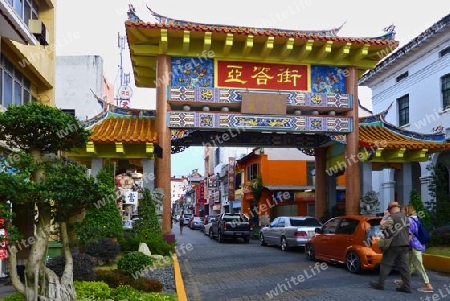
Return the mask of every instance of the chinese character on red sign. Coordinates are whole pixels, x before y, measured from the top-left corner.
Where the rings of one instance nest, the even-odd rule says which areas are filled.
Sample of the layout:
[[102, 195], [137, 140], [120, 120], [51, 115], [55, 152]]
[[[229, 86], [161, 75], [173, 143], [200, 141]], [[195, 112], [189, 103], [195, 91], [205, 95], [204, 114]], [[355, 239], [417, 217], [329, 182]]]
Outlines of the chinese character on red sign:
[[217, 68], [217, 85], [220, 87], [251, 88], [260, 89], [283, 90], [308, 90], [308, 66], [304, 65], [289, 65], [265, 63], [218, 61]]
[[7, 234], [7, 230], [3, 229], [0, 229], [0, 237], [2, 237], [2, 240], [0, 240], [0, 261], [1, 259], [5, 259], [8, 257], [7, 248], [7, 239], [6, 241]]

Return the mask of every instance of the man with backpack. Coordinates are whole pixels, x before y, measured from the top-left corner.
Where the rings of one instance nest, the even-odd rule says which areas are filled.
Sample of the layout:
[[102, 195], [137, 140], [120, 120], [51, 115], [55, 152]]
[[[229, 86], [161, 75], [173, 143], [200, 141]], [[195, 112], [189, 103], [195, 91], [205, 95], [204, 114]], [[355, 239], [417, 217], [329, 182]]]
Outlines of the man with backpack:
[[[425, 286], [416, 289], [421, 292], [429, 293], [433, 293], [433, 287], [430, 283], [429, 278], [423, 265], [422, 258], [422, 254], [425, 250], [425, 245], [430, 238], [430, 236], [426, 228], [422, 224], [420, 220], [417, 216], [416, 211], [412, 204], [407, 204], [403, 209], [405, 215], [408, 216], [410, 225], [409, 229], [410, 239], [410, 252], [409, 257], [410, 273], [412, 274], [415, 270], [419, 273], [425, 284]], [[395, 284], [401, 285], [403, 281], [399, 280], [395, 280]]]

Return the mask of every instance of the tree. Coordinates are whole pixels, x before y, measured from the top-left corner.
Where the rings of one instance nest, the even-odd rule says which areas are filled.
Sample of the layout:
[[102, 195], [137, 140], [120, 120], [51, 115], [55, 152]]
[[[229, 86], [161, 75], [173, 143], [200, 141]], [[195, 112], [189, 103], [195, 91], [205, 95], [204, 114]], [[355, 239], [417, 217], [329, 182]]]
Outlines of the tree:
[[87, 207], [84, 219], [80, 222], [73, 223], [73, 227], [82, 246], [86, 246], [90, 242], [95, 242], [102, 238], [109, 238], [120, 239], [123, 234], [122, 221], [122, 217], [120, 213], [116, 202], [118, 197], [115, 192], [114, 175], [112, 165], [106, 165], [97, 175], [97, 184], [102, 186], [102, 190], [106, 192], [102, 199], [93, 206]]
[[260, 199], [261, 199], [264, 188], [264, 186], [261, 175], [259, 175], [249, 183], [248, 187], [252, 195], [253, 201], [252, 205], [251, 206], [251, 217], [252, 221], [257, 225], [259, 221], [258, 206]]
[[432, 225], [430, 213], [425, 207], [425, 205], [422, 201], [420, 196], [417, 190], [413, 189], [410, 193], [410, 203], [414, 208], [415, 209], [417, 214], [420, 218], [422, 223], [429, 229], [431, 229]]
[[[86, 176], [86, 168], [59, 158], [56, 154], [76, 148], [85, 148], [89, 133], [74, 116], [63, 113], [58, 109], [34, 102], [21, 106], [9, 106], [7, 111], [0, 113], [0, 139], [6, 142], [12, 149], [17, 149], [7, 159], [7, 163], [18, 171], [16, 174], [0, 173], [0, 203], [5, 204], [7, 199], [13, 204], [13, 208], [24, 206], [35, 210], [34, 235], [25, 239], [31, 246], [25, 270], [25, 283], [20, 282], [16, 269], [16, 252], [21, 242], [8, 236], [9, 252], [8, 262], [12, 282], [17, 291], [24, 295], [27, 301], [38, 300], [39, 296], [54, 300], [76, 300], [73, 282], [73, 260], [69, 244], [67, 225], [70, 218], [77, 215], [100, 199], [104, 194], [104, 188], [96, 182], [94, 178]], [[44, 257], [46, 253], [49, 237], [54, 228], [57, 231], [63, 244], [66, 265], [61, 279], [51, 270], [45, 267]]]
[[449, 174], [446, 166], [442, 163], [438, 163], [435, 165], [430, 165], [428, 170], [431, 170], [431, 179], [430, 183], [428, 187], [432, 200], [426, 204], [430, 212], [431, 222], [434, 227], [439, 227], [445, 225], [450, 218], [450, 206], [449, 183]]

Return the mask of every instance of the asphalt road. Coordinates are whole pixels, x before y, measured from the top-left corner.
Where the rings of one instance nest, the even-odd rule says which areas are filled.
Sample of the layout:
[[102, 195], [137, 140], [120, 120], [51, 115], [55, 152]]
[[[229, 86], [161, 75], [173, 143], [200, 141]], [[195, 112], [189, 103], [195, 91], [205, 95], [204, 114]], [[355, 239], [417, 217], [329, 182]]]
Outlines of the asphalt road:
[[197, 230], [191, 230], [185, 226], [183, 235], [179, 236], [179, 226], [175, 224], [173, 229], [177, 240], [177, 252], [188, 298], [193, 301], [222, 300], [279, 300], [288, 301], [293, 300], [326, 301], [339, 300], [337, 301], [406, 300], [431, 301], [450, 300], [450, 277], [429, 271], [428, 275], [435, 291], [427, 294], [415, 291], [423, 284], [419, 276], [413, 275], [412, 280], [413, 293], [408, 294], [395, 291], [394, 279], [398, 279], [399, 275], [393, 272], [390, 276], [383, 291], [376, 290], [369, 288], [368, 283], [377, 279], [378, 271], [370, 271], [359, 274], [351, 274], [342, 266], [328, 265], [324, 263], [316, 263], [309, 261], [305, 258], [303, 249], [286, 252], [274, 247], [261, 247], [258, 240], [252, 240], [247, 245], [241, 240], [218, 243]]

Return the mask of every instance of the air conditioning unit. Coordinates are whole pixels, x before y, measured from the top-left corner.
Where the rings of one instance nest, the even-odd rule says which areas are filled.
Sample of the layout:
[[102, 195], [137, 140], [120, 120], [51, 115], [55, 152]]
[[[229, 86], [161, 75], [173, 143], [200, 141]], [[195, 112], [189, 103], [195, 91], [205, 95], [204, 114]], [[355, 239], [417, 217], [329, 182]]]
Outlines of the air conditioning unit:
[[46, 28], [45, 24], [40, 20], [36, 20], [30, 19], [28, 22], [28, 26], [30, 31], [36, 38], [40, 43], [42, 45], [48, 45], [49, 33], [49, 32]]

